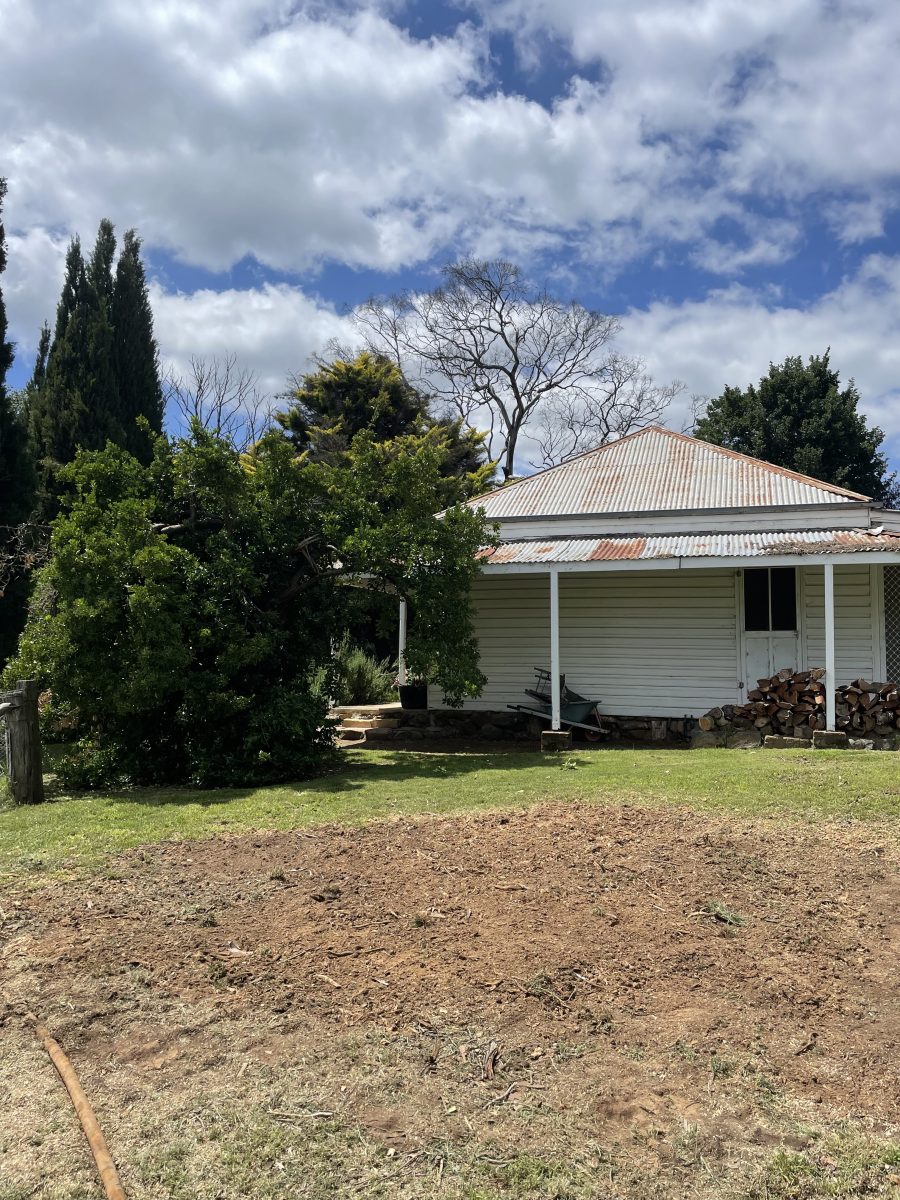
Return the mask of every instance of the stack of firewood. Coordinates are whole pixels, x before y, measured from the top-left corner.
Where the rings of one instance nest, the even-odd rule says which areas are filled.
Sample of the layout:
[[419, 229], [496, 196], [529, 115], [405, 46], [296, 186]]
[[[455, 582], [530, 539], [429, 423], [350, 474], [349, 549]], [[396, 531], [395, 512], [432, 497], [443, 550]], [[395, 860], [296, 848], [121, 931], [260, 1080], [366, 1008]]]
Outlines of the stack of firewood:
[[[771, 677], [758, 679], [743, 705], [726, 705], [711, 710], [697, 721], [701, 730], [710, 731], [731, 727], [735, 729], [757, 729], [762, 737], [771, 734], [809, 738], [815, 730], [824, 729], [826, 724], [826, 697], [823, 683], [824, 667], [805, 671], [781, 670]], [[836, 727], [855, 737], [873, 733], [883, 737], [900, 726], [900, 685], [892, 682], [886, 683], [869, 682], [861, 678], [836, 689]]]
[[836, 688], [836, 727], [850, 732], [879, 733], [900, 727], [900, 687], [896, 682], [874, 683], [860, 678], [847, 685]]

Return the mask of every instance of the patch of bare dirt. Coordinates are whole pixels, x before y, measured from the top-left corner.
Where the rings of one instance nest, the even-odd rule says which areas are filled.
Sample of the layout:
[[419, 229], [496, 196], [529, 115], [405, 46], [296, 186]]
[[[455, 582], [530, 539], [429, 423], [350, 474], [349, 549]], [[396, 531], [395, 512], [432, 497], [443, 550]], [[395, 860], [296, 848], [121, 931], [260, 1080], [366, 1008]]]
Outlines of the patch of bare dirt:
[[[653, 810], [570, 805], [468, 818], [430, 819], [155, 846], [123, 855], [109, 876], [4, 898], [2, 985], [10, 1029], [27, 1006], [44, 1012], [82, 1067], [128, 1103], [162, 1085], [177, 1092], [227, 1075], [231, 1089], [260, 1070], [306, 1068], [322, 1085], [310, 1103], [348, 1115], [374, 1141], [395, 1154], [416, 1153], [435, 1134], [430, 1113], [452, 1134], [502, 1128], [508, 1111], [551, 1111], [598, 1143], [682, 1162], [686, 1129], [708, 1159], [806, 1144], [781, 1108], [786, 1099], [806, 1112], [889, 1123], [900, 1110], [900, 877], [897, 847], [878, 826], [786, 826]], [[355, 1068], [393, 1048], [401, 1060], [402, 1089], [373, 1095]], [[356, 1061], [340, 1059], [352, 1042]]]

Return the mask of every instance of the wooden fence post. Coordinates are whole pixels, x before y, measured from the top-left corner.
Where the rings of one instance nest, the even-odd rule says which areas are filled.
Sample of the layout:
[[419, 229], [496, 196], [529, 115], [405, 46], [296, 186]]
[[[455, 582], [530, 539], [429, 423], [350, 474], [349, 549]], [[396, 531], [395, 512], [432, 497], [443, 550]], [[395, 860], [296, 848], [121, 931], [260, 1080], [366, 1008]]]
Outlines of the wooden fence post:
[[6, 752], [9, 776], [15, 804], [41, 803], [44, 798], [41, 751], [38, 718], [38, 705], [39, 683], [34, 680], [20, 680], [15, 691], [0, 695], [0, 712], [6, 719]]

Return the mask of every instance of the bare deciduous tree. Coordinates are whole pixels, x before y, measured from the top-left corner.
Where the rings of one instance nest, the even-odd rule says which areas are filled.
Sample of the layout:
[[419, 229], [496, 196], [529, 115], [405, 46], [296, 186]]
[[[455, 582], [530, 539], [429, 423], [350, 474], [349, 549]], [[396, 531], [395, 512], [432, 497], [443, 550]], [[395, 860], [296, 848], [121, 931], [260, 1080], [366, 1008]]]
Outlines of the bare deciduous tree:
[[173, 406], [186, 427], [196, 420], [202, 428], [230, 442], [240, 451], [248, 450], [271, 425], [274, 411], [271, 399], [260, 391], [257, 376], [249, 369], [239, 366], [236, 355], [230, 354], [224, 357], [207, 359], [191, 356], [188, 375], [184, 378], [170, 370], [166, 375], [164, 384], [167, 403]]
[[507, 480], [514, 474], [518, 441], [525, 426], [542, 422], [555, 430], [540, 450], [545, 461], [557, 461], [590, 436], [597, 443], [657, 419], [678, 385], [665, 389], [652, 385], [642, 362], [611, 353], [609, 346], [621, 328], [617, 317], [590, 310], [575, 301], [566, 303], [528, 285], [518, 267], [508, 262], [467, 259], [445, 268], [443, 285], [426, 294], [407, 293], [367, 302], [355, 311], [356, 324], [372, 349], [391, 355], [414, 382], [471, 424], [488, 429], [488, 449]]
[[710, 396], [696, 393], [691, 395], [688, 411], [683, 421], [681, 432], [689, 435], [694, 436], [697, 424], [706, 414], [711, 400]]
[[572, 389], [549, 397], [538, 413], [534, 438], [540, 457], [534, 465], [546, 468], [557, 464], [575, 455], [658, 421], [674, 398], [684, 389], [678, 380], [666, 385], [657, 385], [646, 371], [646, 363], [639, 357], [613, 353], [608, 356], [590, 389]]
[[2, 597], [15, 580], [36, 570], [46, 562], [49, 556], [50, 540], [50, 526], [30, 519], [17, 525], [0, 525], [0, 597]]

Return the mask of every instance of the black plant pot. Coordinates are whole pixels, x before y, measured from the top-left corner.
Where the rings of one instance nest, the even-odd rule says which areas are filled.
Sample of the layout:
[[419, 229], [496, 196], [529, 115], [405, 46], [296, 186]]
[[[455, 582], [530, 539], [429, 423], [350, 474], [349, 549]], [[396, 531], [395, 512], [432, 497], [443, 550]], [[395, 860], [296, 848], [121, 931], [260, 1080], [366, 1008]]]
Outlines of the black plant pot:
[[398, 689], [401, 708], [412, 710], [422, 710], [427, 709], [427, 683], [409, 683], [400, 685]]

